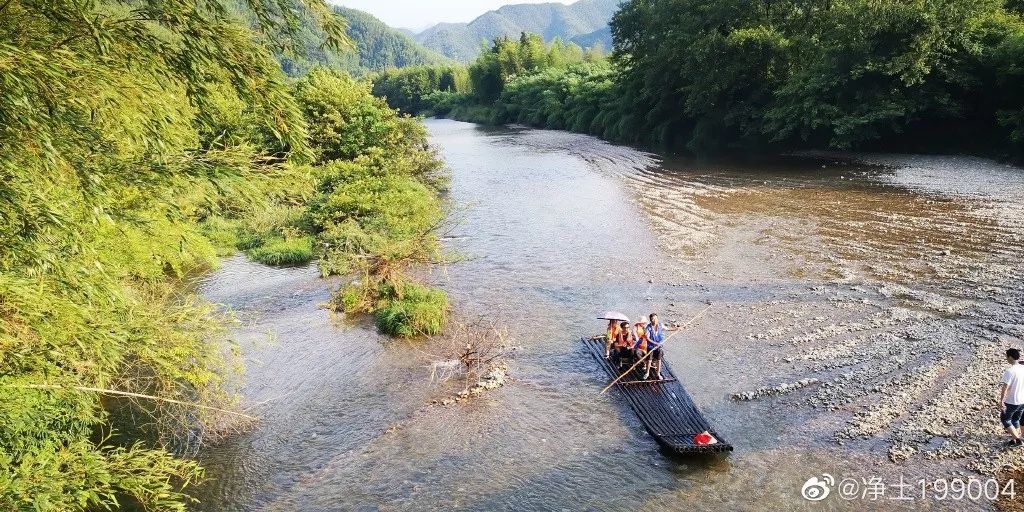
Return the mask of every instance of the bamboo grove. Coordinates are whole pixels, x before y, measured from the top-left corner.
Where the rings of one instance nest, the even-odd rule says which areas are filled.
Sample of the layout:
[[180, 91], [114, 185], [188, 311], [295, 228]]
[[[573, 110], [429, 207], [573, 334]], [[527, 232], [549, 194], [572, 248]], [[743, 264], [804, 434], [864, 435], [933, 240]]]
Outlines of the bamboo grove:
[[[590, 133], [613, 141], [644, 145], [664, 151], [712, 155], [829, 148], [910, 151], [960, 151], [1013, 159], [1024, 158], [1024, 8], [1018, 0], [633, 0], [624, 2], [610, 24], [616, 45], [609, 59], [579, 58], [579, 51], [558, 61], [533, 59], [539, 39], [524, 35], [520, 41], [499, 39], [463, 72], [474, 78], [463, 88], [429, 90], [409, 100], [400, 92], [415, 76], [416, 70], [387, 71], [378, 77], [374, 90], [399, 108], [498, 124], [511, 122]], [[567, 55], [549, 44], [547, 52]]]
[[447, 302], [443, 293], [412, 282], [404, 275], [408, 264], [432, 261], [438, 250], [433, 230], [443, 218], [438, 161], [426, 146], [424, 129], [371, 96], [368, 84], [320, 69], [293, 83], [272, 56], [292, 52], [289, 41], [304, 20], [313, 20], [327, 47], [341, 51], [349, 45], [343, 21], [318, 0], [136, 0], [0, 0], [0, 510], [89, 510], [135, 507], [151, 510], [184, 510], [189, 487], [202, 477], [202, 469], [187, 457], [198, 445], [246, 426], [230, 386], [240, 369], [238, 352], [225, 333], [231, 316], [196, 297], [182, 281], [217, 264], [217, 257], [239, 250], [270, 264], [296, 265], [318, 260], [321, 271], [363, 277], [338, 294], [338, 309], [374, 313], [383, 331], [398, 335], [433, 334], [443, 328]]

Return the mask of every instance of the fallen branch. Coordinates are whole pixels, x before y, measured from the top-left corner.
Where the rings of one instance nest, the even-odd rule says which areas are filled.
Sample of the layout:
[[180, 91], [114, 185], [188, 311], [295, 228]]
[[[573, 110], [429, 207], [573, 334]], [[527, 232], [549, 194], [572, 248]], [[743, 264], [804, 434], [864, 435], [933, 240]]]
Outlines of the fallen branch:
[[161, 397], [124, 391], [82, 386], [64, 386], [41, 384], [26, 384], [22, 385], [10, 384], [6, 384], [2, 387], [22, 389], [55, 390], [74, 390], [82, 392], [93, 392], [107, 395], [147, 399], [213, 411], [244, 418], [255, 421], [257, 417], [233, 411]]
[[457, 379], [465, 379], [465, 388], [453, 396], [431, 402], [442, 405], [448, 405], [502, 386], [507, 382], [509, 369], [504, 359], [509, 355], [508, 333], [494, 324], [481, 320], [473, 323], [455, 323], [449, 331], [448, 335], [441, 339], [443, 356], [435, 357], [429, 366], [431, 383], [441, 383]]

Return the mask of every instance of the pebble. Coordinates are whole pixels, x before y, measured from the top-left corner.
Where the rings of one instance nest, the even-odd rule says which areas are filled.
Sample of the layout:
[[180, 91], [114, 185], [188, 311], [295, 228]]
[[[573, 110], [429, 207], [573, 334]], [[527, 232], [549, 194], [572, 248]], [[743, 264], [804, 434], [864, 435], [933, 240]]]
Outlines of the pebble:
[[761, 388], [757, 390], [749, 392], [733, 394], [731, 398], [737, 401], [748, 401], [764, 397], [783, 394], [795, 391], [821, 382], [815, 378], [807, 378], [791, 383], [786, 383], [771, 387]]
[[470, 388], [458, 392], [452, 397], [447, 397], [441, 400], [431, 402], [436, 405], [448, 406], [499, 388], [505, 385], [509, 381], [508, 372], [508, 368], [505, 363], [500, 362], [491, 366], [485, 374]]

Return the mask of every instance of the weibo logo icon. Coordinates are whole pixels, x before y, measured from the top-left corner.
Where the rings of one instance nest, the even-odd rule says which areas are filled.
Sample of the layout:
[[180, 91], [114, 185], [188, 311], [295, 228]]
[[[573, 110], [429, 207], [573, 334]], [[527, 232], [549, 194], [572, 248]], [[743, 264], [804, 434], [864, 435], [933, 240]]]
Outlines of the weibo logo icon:
[[828, 497], [832, 488], [835, 484], [835, 479], [832, 475], [825, 473], [821, 478], [815, 477], [810, 478], [803, 486], [801, 490], [801, 494], [804, 499], [815, 502], [822, 501]]

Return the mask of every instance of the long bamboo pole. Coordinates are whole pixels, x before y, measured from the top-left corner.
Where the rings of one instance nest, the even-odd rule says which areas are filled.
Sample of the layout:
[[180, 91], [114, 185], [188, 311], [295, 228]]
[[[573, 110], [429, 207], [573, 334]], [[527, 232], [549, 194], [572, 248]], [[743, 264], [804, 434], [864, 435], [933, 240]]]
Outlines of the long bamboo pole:
[[99, 388], [80, 386], [64, 386], [41, 384], [26, 384], [22, 385], [10, 384], [2, 387], [22, 389], [59, 390], [66, 390], [71, 389], [82, 392], [93, 392], [108, 395], [148, 399], [219, 412], [244, 418], [251, 420], [258, 420], [258, 418], [250, 415], [209, 406], [185, 402], [172, 399], [137, 393]]
[[[648, 350], [647, 354], [639, 360], [625, 372], [623, 373], [602, 390], [600, 394], [604, 394], [612, 387], [636, 368], [645, 360], [653, 354], [655, 350]], [[668, 342], [672, 337], [691, 325], [697, 320], [703, 316], [707, 311], [711, 309], [712, 304], [708, 304], [703, 310], [682, 326], [662, 342], [662, 346]]]

